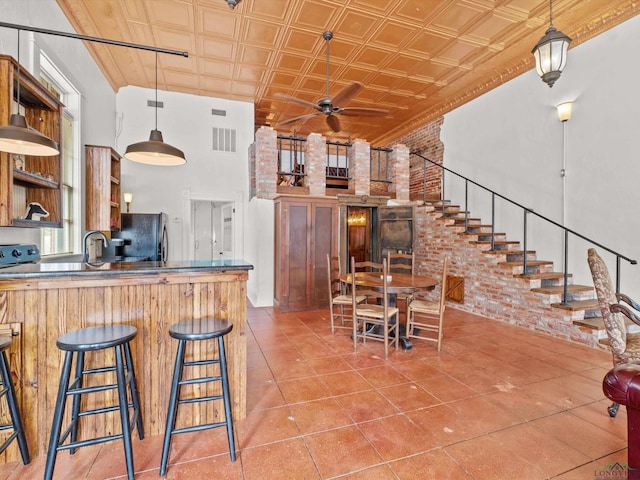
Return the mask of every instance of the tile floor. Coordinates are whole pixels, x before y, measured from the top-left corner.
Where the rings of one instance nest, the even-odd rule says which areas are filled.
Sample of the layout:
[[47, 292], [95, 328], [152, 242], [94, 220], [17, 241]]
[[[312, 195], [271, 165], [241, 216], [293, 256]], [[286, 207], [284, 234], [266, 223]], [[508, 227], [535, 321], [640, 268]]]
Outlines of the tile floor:
[[[610, 404], [601, 391], [601, 380], [611, 366], [611, 355], [448, 308], [442, 352], [438, 353], [432, 343], [414, 341], [414, 349], [394, 351], [385, 362], [380, 342], [368, 342], [354, 354], [348, 332], [343, 330], [331, 337], [327, 310], [281, 314], [270, 308], [248, 308], [248, 417], [236, 423], [238, 460], [230, 462], [223, 428], [174, 437], [167, 479], [301, 480], [306, 479], [491, 479], [567, 479], [623, 478], [607, 476], [609, 462], [626, 462], [626, 412], [622, 406], [616, 419], [610, 419], [605, 408]], [[81, 449], [73, 457], [63, 452], [58, 457], [54, 478], [67, 480], [121, 478], [127, 474], [120, 441]], [[139, 441], [134, 440], [136, 479], [157, 479], [162, 439], [155, 436]], [[0, 479], [41, 479], [45, 460], [41, 456], [25, 467], [19, 462], [0, 465]]]

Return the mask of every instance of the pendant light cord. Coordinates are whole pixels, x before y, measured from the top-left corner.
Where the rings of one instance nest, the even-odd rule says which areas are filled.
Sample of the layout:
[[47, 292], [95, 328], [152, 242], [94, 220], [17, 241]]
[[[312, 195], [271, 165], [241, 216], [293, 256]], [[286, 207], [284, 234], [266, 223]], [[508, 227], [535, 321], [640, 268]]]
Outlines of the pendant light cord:
[[155, 128], [157, 131], [157, 121], [158, 101], [158, 54], [159, 53], [155, 52]]
[[20, 30], [18, 30], [17, 45], [17, 100], [17, 104], [16, 106], [17, 110], [16, 114], [20, 114], [20, 73], [21, 75], [20, 68], [21, 68], [20, 63]]
[[549, 1], [550, 5], [550, 26], [553, 26], [553, 21], [552, 4], [552, 0]]

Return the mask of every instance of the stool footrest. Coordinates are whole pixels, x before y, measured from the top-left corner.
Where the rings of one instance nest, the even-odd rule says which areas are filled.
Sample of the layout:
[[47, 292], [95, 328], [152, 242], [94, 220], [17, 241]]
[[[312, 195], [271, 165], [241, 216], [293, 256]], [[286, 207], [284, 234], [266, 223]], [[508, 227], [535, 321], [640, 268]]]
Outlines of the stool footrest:
[[17, 437], [19, 432], [14, 429], [14, 432], [10, 435], [7, 438], [0, 446], [0, 452], [4, 451], [4, 449], [6, 449], [13, 439]]
[[183, 366], [187, 367], [188, 366], [199, 366], [215, 364], [219, 364], [221, 360], [217, 359], [210, 359], [206, 360], [196, 360], [188, 361], [183, 363]]
[[191, 379], [181, 380], [178, 385], [200, 384], [214, 381], [219, 381], [221, 380], [221, 376], [213, 376], [209, 377], [203, 377]]
[[171, 433], [172, 435], [177, 434], [192, 432], [215, 428], [219, 427], [226, 426], [226, 422], [217, 422], [213, 423], [205, 424], [190, 426], [172, 430]]
[[87, 387], [75, 387], [66, 392], [67, 396], [78, 395], [89, 393], [93, 393], [98, 392], [117, 389], [117, 384], [109, 384], [107, 385], [103, 385]]
[[207, 396], [192, 398], [178, 400], [179, 405], [180, 404], [185, 403], [197, 403], [207, 401], [217, 400], [224, 399], [223, 395], [215, 395], [213, 396]]
[[90, 439], [73, 442], [64, 445], [60, 444], [56, 447], [57, 452], [58, 451], [74, 449], [97, 444], [101, 443], [105, 443], [113, 440], [122, 439], [124, 434], [120, 433], [122, 434], [117, 434]]

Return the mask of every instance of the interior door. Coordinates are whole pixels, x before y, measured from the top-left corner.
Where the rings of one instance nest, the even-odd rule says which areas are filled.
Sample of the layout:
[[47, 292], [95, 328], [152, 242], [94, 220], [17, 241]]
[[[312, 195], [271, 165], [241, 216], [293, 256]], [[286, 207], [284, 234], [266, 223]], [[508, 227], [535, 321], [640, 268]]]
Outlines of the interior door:
[[230, 259], [234, 258], [234, 219], [235, 209], [232, 203], [222, 204], [221, 211], [221, 217], [222, 227], [221, 225], [222, 236], [221, 249], [219, 253], [222, 259]]
[[196, 200], [192, 202], [192, 210], [194, 241], [194, 260], [210, 260], [214, 259], [215, 236], [214, 223], [214, 203], [209, 201], [204, 201]]
[[405, 253], [411, 253], [413, 250], [413, 206], [386, 206], [378, 208], [378, 255], [380, 259], [386, 256], [388, 252]]

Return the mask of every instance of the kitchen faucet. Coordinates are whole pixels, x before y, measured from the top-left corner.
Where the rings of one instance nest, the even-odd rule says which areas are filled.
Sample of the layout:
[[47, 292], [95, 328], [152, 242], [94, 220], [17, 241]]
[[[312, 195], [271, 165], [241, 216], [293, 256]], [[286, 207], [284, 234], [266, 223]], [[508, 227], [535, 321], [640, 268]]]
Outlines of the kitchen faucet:
[[108, 247], [109, 245], [108, 239], [106, 235], [102, 231], [96, 230], [90, 230], [84, 234], [82, 243], [83, 247], [83, 262], [88, 262], [89, 258], [87, 245], [87, 241], [90, 236], [94, 235], [100, 235], [103, 240], [103, 247]]

